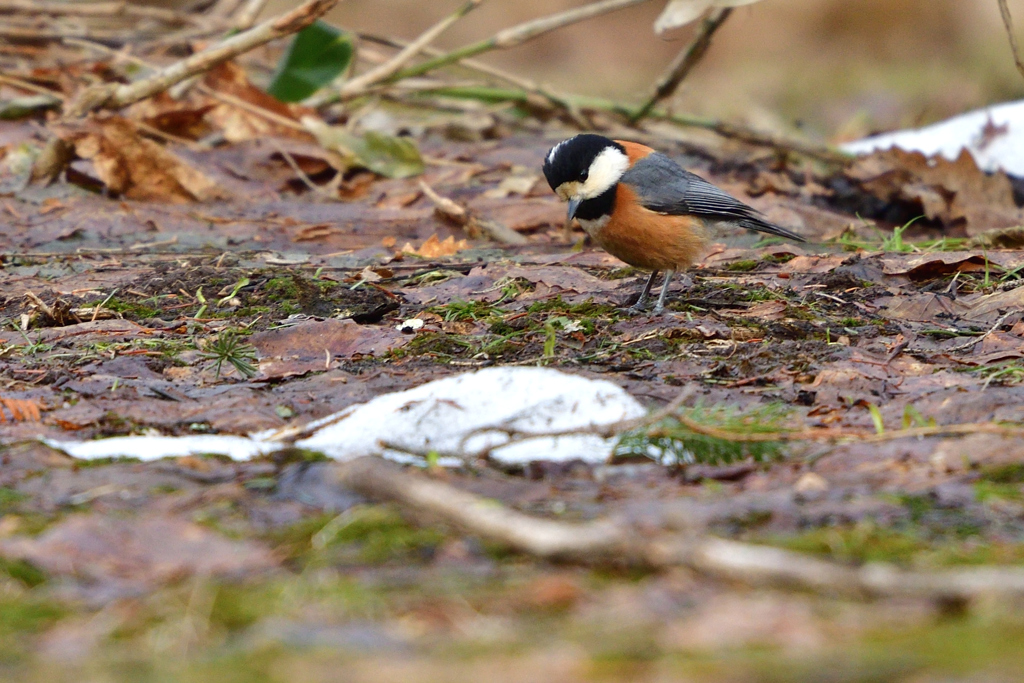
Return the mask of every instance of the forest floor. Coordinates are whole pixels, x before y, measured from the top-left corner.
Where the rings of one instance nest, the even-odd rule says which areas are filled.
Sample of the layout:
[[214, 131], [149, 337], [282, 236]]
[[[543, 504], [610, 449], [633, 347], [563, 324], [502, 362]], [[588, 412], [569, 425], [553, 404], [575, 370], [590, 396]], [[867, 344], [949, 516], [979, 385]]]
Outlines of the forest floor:
[[[983, 174], [967, 160], [934, 162], [895, 151], [845, 163], [797, 161], [786, 153], [652, 126], [634, 134], [809, 239], [806, 245], [723, 232], [703, 261], [674, 282], [664, 316], [629, 312], [647, 277], [564, 229], [564, 209], [539, 175], [543, 155], [568, 129], [470, 110], [410, 124], [426, 164], [418, 177], [398, 179], [338, 168], [311, 137], [232, 118], [217, 119], [229, 142], [156, 145], [148, 134], [125, 133], [128, 119], [181, 132], [213, 108], [184, 110], [162, 101], [165, 111], [96, 116], [67, 133], [81, 156], [51, 185], [27, 184], [30, 165], [44, 145], [40, 113], [0, 122], [0, 669], [0, 677], [23, 681], [101, 680], [278, 681], [357, 681], [1014, 681], [1023, 675], [1024, 624], [1015, 605], [997, 599], [967, 606], [910, 598], [871, 601], [744, 586], [681, 569], [654, 571], [541, 562], [334, 486], [324, 459], [231, 461], [221, 458], [77, 461], [41, 442], [146, 434], [241, 434], [305, 423], [384, 394], [492, 365], [542, 366], [615, 383], [653, 410], [694, 386], [691, 408], [785, 428], [884, 435], [908, 428], [958, 424], [961, 434], [779, 443], [757, 458], [695, 452], [696, 463], [664, 464], [641, 458], [602, 465], [546, 462], [542, 453], [524, 468], [431, 468], [427, 476], [535, 516], [576, 522], [625, 513], [641, 523], [659, 503], [682, 501], [717, 536], [804, 552], [850, 566], [878, 560], [924, 571], [957, 565], [1024, 565], [1024, 440], [988, 426], [1024, 424], [1024, 258], [1019, 232], [986, 230], [1021, 223], [1020, 192], [1006, 176]], [[513, 247], [484, 237], [496, 223], [526, 239]], [[437, 211], [430, 190], [462, 207]], [[154, 148], [173, 151], [175, 167]]]

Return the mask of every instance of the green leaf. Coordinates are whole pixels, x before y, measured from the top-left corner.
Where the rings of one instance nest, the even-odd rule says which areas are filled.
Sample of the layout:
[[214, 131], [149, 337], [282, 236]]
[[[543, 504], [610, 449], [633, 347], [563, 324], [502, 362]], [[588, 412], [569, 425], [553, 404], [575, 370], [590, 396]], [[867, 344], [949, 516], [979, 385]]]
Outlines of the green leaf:
[[409, 138], [393, 136], [371, 131], [359, 136], [351, 133], [340, 127], [327, 125], [311, 117], [305, 117], [302, 122], [324, 148], [340, 153], [350, 166], [365, 168], [380, 175], [391, 178], [405, 178], [421, 174], [424, 170], [424, 164], [416, 142]]
[[278, 67], [277, 71], [268, 89], [269, 94], [284, 102], [297, 102], [305, 99], [332, 81], [347, 68], [353, 56], [354, 46], [351, 35], [320, 20], [296, 34]]

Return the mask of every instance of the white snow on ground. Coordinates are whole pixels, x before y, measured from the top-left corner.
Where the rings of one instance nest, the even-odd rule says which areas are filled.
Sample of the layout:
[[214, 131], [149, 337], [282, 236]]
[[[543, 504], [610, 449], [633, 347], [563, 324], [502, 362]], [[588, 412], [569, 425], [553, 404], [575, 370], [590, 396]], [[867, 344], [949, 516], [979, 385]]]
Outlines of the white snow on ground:
[[247, 437], [227, 435], [148, 436], [116, 437], [90, 441], [61, 441], [54, 439], [42, 439], [46, 444], [76, 458], [88, 460], [112, 457], [131, 457], [146, 461], [179, 456], [207, 454], [223, 455], [239, 461], [246, 460], [281, 449], [283, 444], [256, 440]]
[[[606, 462], [616, 440], [586, 435], [524, 439], [509, 444], [510, 437], [498, 428], [532, 432], [562, 431], [593, 425], [602, 425], [641, 416], [646, 412], [635, 399], [614, 383], [572, 375], [545, 368], [495, 367], [442, 379], [405, 391], [383, 395], [307, 425], [305, 432], [313, 435], [294, 444], [342, 460], [374, 453], [405, 461], [408, 452], [423, 453], [433, 450], [444, 456], [469, 457], [490, 446], [493, 459], [509, 464], [522, 464], [532, 461], [564, 461], [578, 459], [594, 463]], [[173, 437], [149, 436], [118, 437], [84, 442], [45, 440], [48, 444], [78, 458], [131, 457], [148, 460], [193, 454], [215, 453], [243, 460], [284, 448], [271, 431], [245, 437], [208, 435]]]
[[926, 127], [878, 135], [841, 145], [841, 150], [854, 154], [866, 154], [876, 150], [885, 150], [895, 146], [906, 151], [919, 151], [929, 156], [941, 154], [948, 159], [955, 160], [964, 148], [969, 149], [980, 169], [990, 172], [1001, 170], [1012, 175], [1024, 177], [1024, 100], [999, 104], [963, 114]]

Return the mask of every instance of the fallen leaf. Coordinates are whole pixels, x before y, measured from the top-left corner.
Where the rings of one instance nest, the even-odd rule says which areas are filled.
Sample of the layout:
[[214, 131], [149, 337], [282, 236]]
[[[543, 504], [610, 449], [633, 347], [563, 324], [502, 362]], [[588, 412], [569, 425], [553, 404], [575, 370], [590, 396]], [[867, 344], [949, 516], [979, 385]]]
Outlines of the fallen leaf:
[[379, 175], [391, 178], [405, 178], [421, 174], [424, 169], [424, 164], [416, 143], [408, 137], [392, 136], [372, 131], [357, 135], [340, 126], [329, 126], [313, 116], [304, 116], [301, 122], [324, 148], [341, 154], [352, 167], [365, 168]]
[[319, 240], [342, 232], [338, 229], [327, 224], [319, 224], [317, 225], [307, 226], [299, 230], [295, 235], [293, 239], [297, 242]]
[[704, 12], [713, 7], [735, 7], [754, 3], [760, 0], [670, 0], [654, 24], [654, 30], [659, 35], [671, 29], [682, 26], [699, 18]]
[[469, 245], [466, 240], [455, 241], [454, 236], [448, 236], [445, 240], [440, 241], [436, 233], [428, 238], [418, 249], [414, 247], [408, 242], [402, 247], [401, 252], [416, 255], [426, 258], [435, 258], [452, 255], [462, 250], [467, 249]]
[[[204, 118], [221, 131], [229, 142], [236, 142], [273, 137], [308, 138], [307, 134], [296, 128], [260, 115], [244, 107], [214, 99], [207, 98], [213, 105]], [[226, 62], [208, 71], [202, 83], [214, 91], [235, 97], [261, 110], [265, 110], [278, 117], [298, 122], [300, 116], [313, 116], [314, 112], [309, 108], [286, 104], [257, 88], [250, 82], [244, 70], [233, 62]]]
[[207, 201], [226, 197], [222, 189], [211, 179], [157, 143], [141, 137], [132, 123], [118, 115], [104, 118], [93, 118], [83, 122], [55, 127], [57, 134], [74, 146], [75, 153], [81, 158], [90, 160], [97, 175], [112, 192], [130, 199], [171, 202]]
[[1024, 214], [1017, 207], [1013, 198], [1013, 189], [1008, 177], [1001, 171], [988, 174], [979, 168], [970, 152], [962, 150], [956, 160], [951, 161], [940, 155], [928, 157], [921, 153], [892, 148], [859, 158], [845, 173], [848, 177], [858, 182], [863, 189], [885, 201], [899, 201], [919, 203], [927, 219], [937, 220], [948, 226], [965, 221], [968, 235], [974, 235], [989, 229], [1013, 226], [1024, 222]]
[[249, 341], [257, 349], [259, 358], [260, 378], [279, 379], [318, 370], [326, 370], [332, 359], [348, 359], [358, 355], [380, 355], [405, 344], [409, 338], [389, 325], [380, 327], [358, 324], [350, 320], [331, 320], [311, 321], [291, 327], [266, 331], [252, 335]]

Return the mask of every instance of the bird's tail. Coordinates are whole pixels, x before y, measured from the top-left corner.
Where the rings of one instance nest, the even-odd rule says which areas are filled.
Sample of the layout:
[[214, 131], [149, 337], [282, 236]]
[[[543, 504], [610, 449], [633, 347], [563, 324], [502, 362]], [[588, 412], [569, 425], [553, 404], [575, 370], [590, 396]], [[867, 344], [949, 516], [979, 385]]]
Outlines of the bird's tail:
[[806, 242], [805, 238], [791, 231], [774, 224], [753, 216], [736, 221], [736, 224], [744, 228], [786, 238], [800, 242]]

